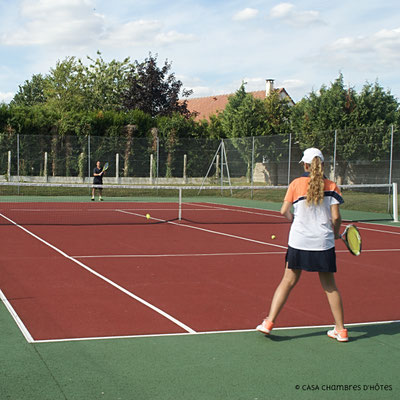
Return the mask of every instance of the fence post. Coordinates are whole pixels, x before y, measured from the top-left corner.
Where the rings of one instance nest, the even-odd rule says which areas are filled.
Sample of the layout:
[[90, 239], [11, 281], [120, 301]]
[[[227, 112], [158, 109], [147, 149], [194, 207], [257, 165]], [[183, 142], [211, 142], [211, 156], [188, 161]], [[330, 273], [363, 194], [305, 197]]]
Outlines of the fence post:
[[393, 182], [392, 187], [393, 185], [392, 191], [393, 189], [393, 222], [399, 222], [398, 215], [398, 187], [396, 182]]
[[116, 170], [115, 174], [116, 182], [119, 183], [119, 153], [116, 153]]
[[392, 182], [392, 173], [393, 157], [394, 139], [394, 127], [392, 123], [391, 128], [391, 144], [390, 151], [389, 170], [389, 179], [388, 183], [391, 184]]
[[158, 184], [159, 172], [159, 138], [157, 135], [157, 156], [156, 163], [157, 161], [156, 170], [156, 184]]
[[7, 178], [9, 182], [11, 179], [11, 151], [8, 151], [8, 157], [7, 174]]
[[335, 130], [334, 139], [334, 152], [333, 169], [333, 181], [336, 181], [336, 160], [337, 142], [337, 130]]
[[292, 134], [290, 131], [289, 138], [289, 143], [288, 160], [288, 176], [287, 183], [289, 186], [290, 182], [291, 166], [291, 146], [292, 138]]
[[[20, 159], [20, 145], [19, 134], [17, 134], [17, 174], [18, 182], [20, 182], [20, 162], [19, 157]], [[19, 193], [19, 186], [18, 188], [18, 195]]]
[[45, 182], [48, 182], [48, 152], [45, 152], [44, 155], [44, 176]]
[[215, 161], [216, 167], [215, 166], [216, 170], [215, 178], [218, 180], [219, 176], [219, 172], [220, 166], [219, 159], [220, 157], [218, 153], [216, 156], [216, 163]]
[[187, 154], [184, 154], [183, 169], [183, 177], [184, 183], [187, 183]]
[[154, 157], [152, 153], [150, 155], [150, 162], [149, 179], [151, 185], [153, 182], [153, 161]]
[[90, 181], [91, 173], [91, 160], [90, 156], [91, 152], [91, 146], [90, 133], [88, 136], [88, 182]]
[[251, 199], [253, 199], [253, 193], [254, 175], [254, 164], [255, 146], [255, 139], [253, 135], [252, 138], [252, 149], [251, 166]]

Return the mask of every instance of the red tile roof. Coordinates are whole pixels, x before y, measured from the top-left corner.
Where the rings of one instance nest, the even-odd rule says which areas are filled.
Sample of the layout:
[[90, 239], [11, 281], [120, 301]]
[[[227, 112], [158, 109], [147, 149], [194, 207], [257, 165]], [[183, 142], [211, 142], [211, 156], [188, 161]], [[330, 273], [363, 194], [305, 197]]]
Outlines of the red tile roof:
[[[200, 98], [187, 99], [187, 106], [189, 111], [197, 113], [195, 119], [199, 121], [204, 119], [208, 120], [210, 116], [214, 114], [216, 115], [224, 110], [228, 102], [228, 98], [234, 94], [226, 94], [222, 95], [212, 96]], [[257, 91], [248, 92], [258, 99], [265, 99], [266, 95], [266, 90]], [[289, 100], [293, 102], [292, 100], [284, 88], [276, 89], [276, 90], [285, 97], [289, 97]]]

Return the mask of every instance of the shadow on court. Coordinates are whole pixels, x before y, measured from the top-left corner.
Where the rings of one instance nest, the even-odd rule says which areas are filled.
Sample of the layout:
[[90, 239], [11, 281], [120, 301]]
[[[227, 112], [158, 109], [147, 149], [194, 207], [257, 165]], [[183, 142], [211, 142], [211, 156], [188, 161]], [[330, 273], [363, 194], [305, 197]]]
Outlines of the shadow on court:
[[[354, 342], [365, 339], [388, 336], [399, 335], [400, 333], [400, 321], [386, 324], [368, 325], [350, 326], [348, 327], [349, 335], [349, 342]], [[331, 328], [322, 328], [317, 331], [301, 330], [301, 332], [294, 330], [276, 330], [270, 335], [264, 335], [266, 339], [275, 342], [282, 342], [299, 339], [326, 336], [326, 332]]]

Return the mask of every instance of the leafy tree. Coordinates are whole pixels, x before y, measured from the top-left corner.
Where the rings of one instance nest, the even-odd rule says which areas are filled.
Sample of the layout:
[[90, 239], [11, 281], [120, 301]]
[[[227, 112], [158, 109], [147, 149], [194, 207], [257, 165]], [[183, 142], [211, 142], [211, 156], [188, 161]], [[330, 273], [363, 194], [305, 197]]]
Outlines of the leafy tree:
[[256, 161], [260, 162], [262, 156], [262, 160], [266, 165], [267, 171], [269, 175], [270, 184], [277, 185], [279, 181], [279, 174], [287, 171], [282, 171], [281, 164], [283, 159], [287, 159], [288, 155], [288, 150], [290, 123], [292, 108], [287, 99], [282, 99], [278, 91], [274, 91], [267, 96], [264, 101], [265, 115], [266, 120], [265, 125], [264, 137], [255, 139], [255, 144], [254, 148], [255, 152], [254, 156]]
[[[384, 149], [383, 143], [387, 143], [389, 131], [388, 125], [396, 121], [397, 101], [389, 92], [385, 92], [376, 82], [375, 85], [366, 84], [359, 96], [353, 88], [346, 88], [343, 82], [343, 77], [341, 73], [330, 87], [322, 86], [318, 93], [312, 92], [309, 96], [302, 99], [294, 108], [292, 118], [292, 125], [296, 133], [296, 139], [302, 149], [313, 146], [318, 147], [325, 151], [328, 157], [333, 155], [335, 136], [336, 130], [336, 143], [337, 147], [336, 160], [338, 164], [337, 173], [339, 183], [344, 179], [350, 160], [371, 159], [378, 160], [383, 153], [377, 149]], [[371, 131], [365, 128], [374, 126], [374, 137], [371, 141]]]
[[68, 57], [62, 61], [58, 61], [55, 68], [51, 68], [50, 72], [47, 76], [47, 83], [45, 87], [44, 93], [47, 99], [47, 105], [60, 112], [65, 112], [73, 110], [79, 111], [80, 110], [85, 109], [85, 98], [83, 90], [83, 78], [78, 66], [78, 62], [75, 57]]
[[354, 115], [355, 123], [357, 127], [372, 127], [392, 124], [396, 123], [397, 116], [399, 108], [399, 104], [395, 97], [391, 93], [390, 91], [385, 91], [376, 81], [374, 84], [366, 83], [358, 97]]
[[176, 112], [184, 115], [189, 116], [190, 114], [187, 108], [187, 100], [182, 101], [178, 99], [182, 90], [182, 97], [187, 97], [193, 92], [182, 88], [182, 81], [176, 79], [174, 73], [169, 73], [172, 65], [166, 60], [162, 68], [157, 67], [157, 55], [155, 58], [150, 54], [148, 59], [141, 63], [135, 60], [135, 65], [132, 69], [128, 78], [128, 89], [124, 92], [123, 105], [126, 110], [139, 109], [149, 114], [153, 117], [158, 116], [170, 116]]
[[[170, 177], [180, 175], [183, 170], [183, 159], [185, 143], [187, 143], [186, 139], [192, 140], [194, 131], [196, 130], [196, 123], [191, 119], [186, 118], [185, 116], [176, 112], [170, 116], [159, 116], [157, 119], [157, 124], [160, 143], [160, 153], [161, 163], [164, 163], [166, 167], [165, 174], [166, 177]], [[192, 159], [190, 155], [188, 159]]]
[[252, 136], [261, 136], [265, 131], [265, 126], [266, 118], [264, 105], [262, 100], [254, 98], [252, 95], [246, 92], [244, 82], [233, 96], [229, 97], [227, 105], [221, 116], [221, 124], [227, 138], [231, 139], [233, 145], [247, 164], [246, 176], [249, 179], [251, 175], [252, 155], [253, 145]]
[[8, 122], [11, 115], [10, 107], [6, 103], [1, 103], [0, 106], [0, 174], [5, 174], [7, 170], [8, 156], [8, 151], [12, 149], [13, 133], [11, 129]]
[[[395, 97], [389, 91], [385, 91], [376, 81], [374, 84], [366, 83], [357, 97], [356, 106], [353, 113], [354, 123], [354, 130], [351, 135], [345, 143], [345, 149], [348, 153], [348, 157], [377, 161], [384, 159], [389, 157], [391, 141], [391, 134], [390, 125], [396, 124], [399, 104]], [[350, 132], [346, 132], [348, 137]]]
[[39, 74], [37, 74], [32, 76], [31, 80], [26, 80], [23, 85], [19, 85], [19, 89], [10, 103], [12, 105], [27, 106], [31, 106], [39, 104], [42, 104], [46, 102], [46, 97], [44, 92], [46, 84], [46, 78]]
[[[263, 100], [257, 99], [250, 93], [246, 93], [244, 84], [243, 83], [236, 93], [228, 99], [228, 103], [221, 117], [221, 122], [225, 135], [232, 140], [233, 144], [247, 164], [247, 169], [246, 174], [249, 180], [251, 175], [252, 155], [256, 161], [260, 156], [271, 160], [271, 167], [275, 170], [277, 170], [277, 163], [282, 155], [282, 137], [276, 135], [286, 135], [290, 122], [290, 107], [286, 99], [281, 99], [278, 93], [274, 92], [268, 96]], [[274, 180], [277, 180], [277, 171], [274, 172]], [[268, 139], [261, 138], [268, 135]]]
[[135, 69], [127, 57], [122, 61], [113, 60], [107, 64], [102, 57], [101, 53], [97, 52], [98, 57], [94, 59], [89, 57], [90, 65], [85, 65], [82, 60], [75, 57], [68, 57], [57, 63], [44, 78], [41, 74], [34, 75], [30, 81], [26, 81], [24, 85], [20, 86], [19, 91], [14, 98], [12, 104], [17, 105], [24, 105], [45, 104], [50, 107], [61, 112], [103, 110], [121, 110], [123, 93], [127, 88], [128, 71], [130, 74]]
[[302, 133], [299, 139], [305, 144], [309, 146], [318, 141], [318, 145], [322, 148], [329, 146], [333, 143], [333, 138], [326, 135], [326, 131], [338, 129], [345, 129], [351, 127], [353, 124], [352, 112], [354, 111], [357, 95], [353, 89], [346, 89], [344, 85], [342, 73], [334, 82], [328, 89], [324, 84], [318, 92], [311, 92], [308, 97], [304, 98], [294, 106], [292, 118], [292, 126], [294, 130]]
[[266, 117], [264, 135], [286, 135], [290, 130], [290, 122], [292, 107], [289, 103], [287, 99], [282, 99], [277, 91], [274, 91], [265, 98], [264, 103]]
[[134, 65], [130, 61], [129, 56], [122, 61], [113, 60], [109, 63], [105, 62], [98, 50], [97, 55], [99, 56], [95, 59], [88, 57], [87, 58], [91, 63], [87, 66], [79, 59], [76, 67], [78, 74], [82, 81], [81, 83], [85, 101], [85, 107], [90, 110], [121, 110], [123, 94], [128, 86], [128, 73], [133, 73], [134, 69]]

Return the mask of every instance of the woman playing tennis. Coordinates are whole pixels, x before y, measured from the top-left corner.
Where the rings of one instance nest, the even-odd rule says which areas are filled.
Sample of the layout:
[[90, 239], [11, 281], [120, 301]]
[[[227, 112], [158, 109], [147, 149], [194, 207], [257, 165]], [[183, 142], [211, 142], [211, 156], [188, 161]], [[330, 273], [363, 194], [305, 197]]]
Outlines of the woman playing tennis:
[[[326, 294], [335, 322], [335, 328], [327, 332], [328, 336], [342, 342], [348, 341], [348, 333], [344, 326], [343, 307], [340, 293], [336, 286], [334, 275], [336, 271], [335, 239], [341, 238], [339, 232], [341, 221], [339, 206], [343, 201], [340, 191], [335, 183], [325, 178], [323, 174], [324, 158], [322, 152], [315, 148], [306, 149], [301, 160], [304, 164], [305, 174], [291, 183], [288, 189], [280, 212], [292, 223], [289, 236], [285, 271], [283, 277], [274, 294], [268, 316], [256, 329], [262, 333], [269, 334], [279, 313], [283, 307], [291, 291], [295, 286], [299, 279], [303, 270], [307, 271], [318, 272], [321, 284]], [[294, 215], [291, 211], [293, 205]]]

